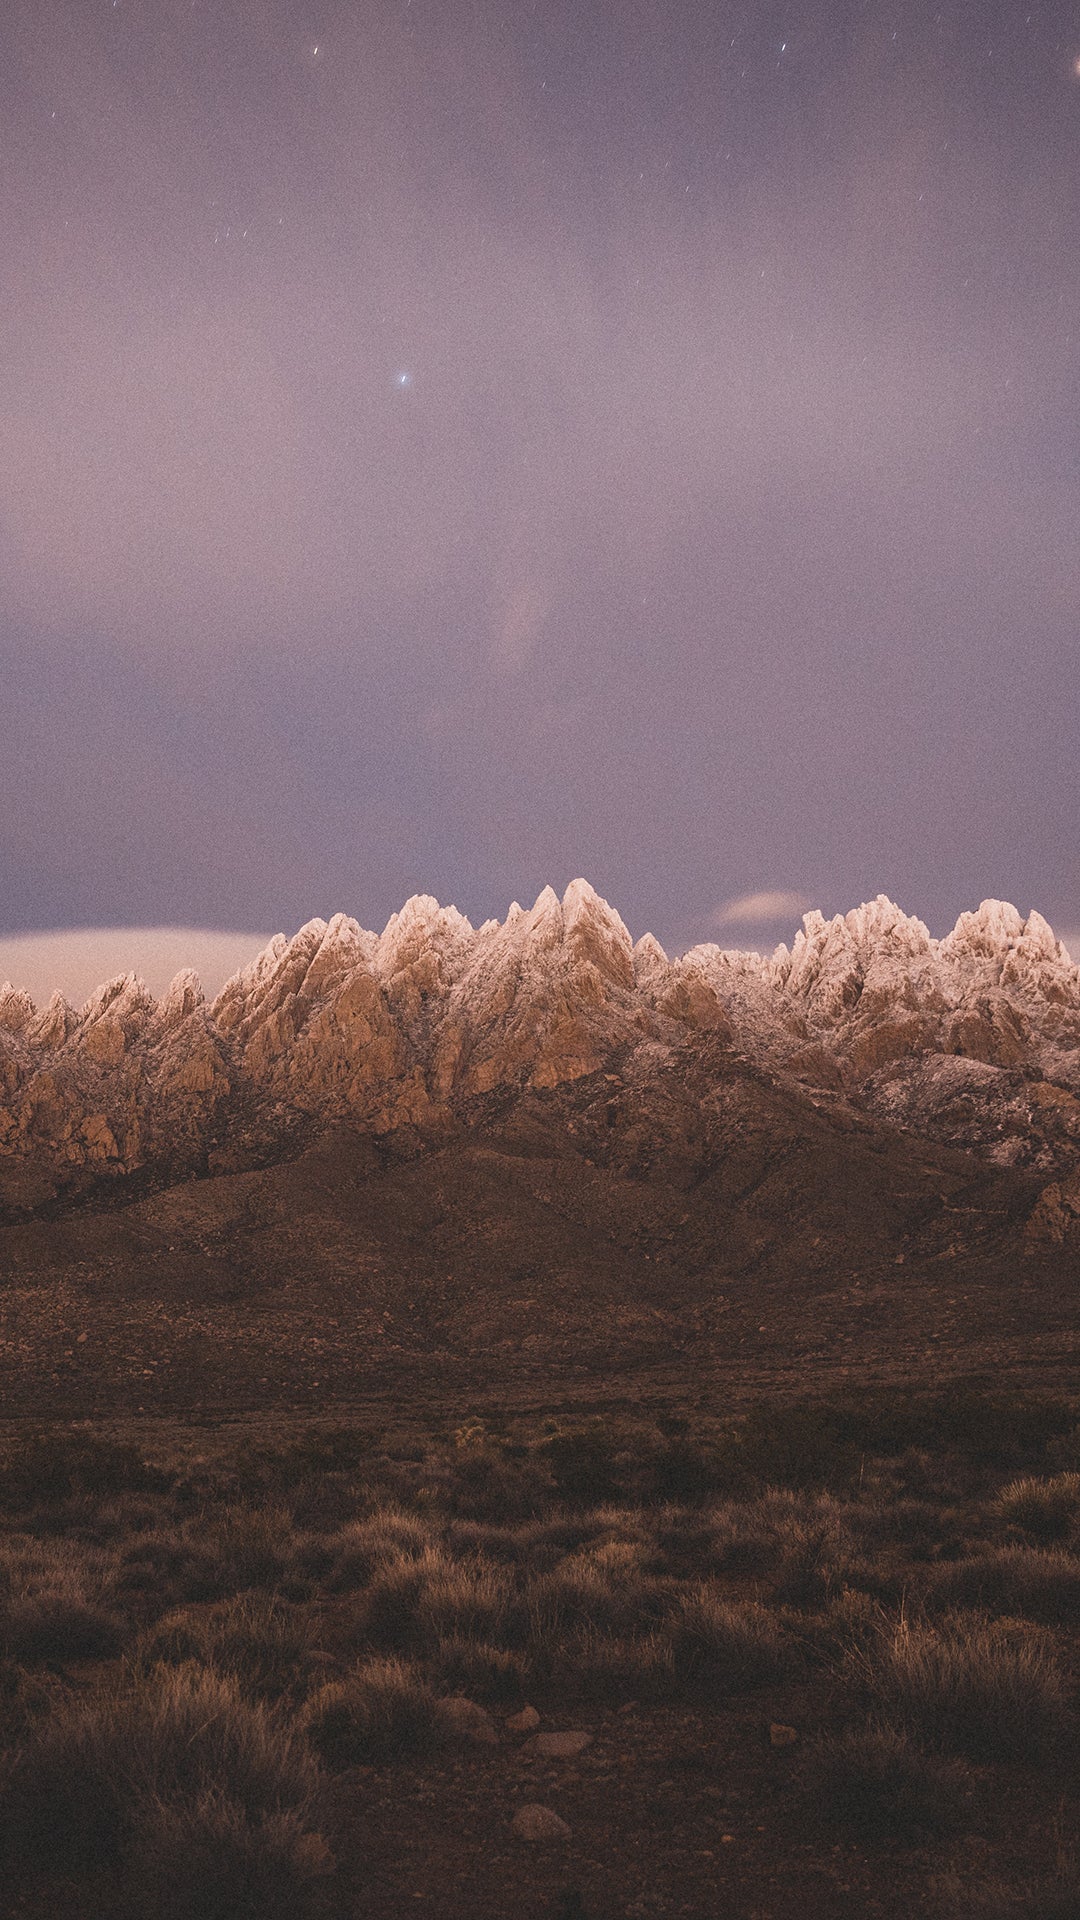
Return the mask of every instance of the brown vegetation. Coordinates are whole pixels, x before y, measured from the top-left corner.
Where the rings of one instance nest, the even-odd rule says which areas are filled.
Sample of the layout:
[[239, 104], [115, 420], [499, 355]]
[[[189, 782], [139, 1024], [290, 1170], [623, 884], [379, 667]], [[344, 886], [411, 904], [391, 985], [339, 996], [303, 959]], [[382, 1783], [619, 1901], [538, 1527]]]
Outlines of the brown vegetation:
[[[404, 1911], [404, 1879], [420, 1875], [412, 1839], [461, 1848], [441, 1827], [440, 1798], [471, 1796], [515, 1859], [509, 1818], [518, 1801], [553, 1796], [572, 1831], [603, 1816], [618, 1844], [579, 1872], [579, 1911], [600, 1920], [630, 1912], [704, 1915], [721, 1893], [734, 1913], [930, 1912], [1070, 1913], [1067, 1877], [1053, 1871], [1063, 1806], [1080, 1809], [1072, 1757], [1078, 1584], [1071, 1409], [1045, 1401], [891, 1404], [809, 1406], [680, 1435], [695, 1464], [692, 1499], [661, 1498], [650, 1476], [672, 1437], [646, 1418], [558, 1424], [496, 1419], [380, 1447], [354, 1429], [302, 1428], [263, 1447], [190, 1434], [153, 1456], [87, 1428], [13, 1437], [0, 1464], [0, 1828], [16, 1915], [251, 1916], [345, 1916], [362, 1883], [371, 1920]], [[558, 1913], [559, 1855], [539, 1854], [522, 1883], [477, 1830], [476, 1884], [434, 1878], [426, 1911], [451, 1917]], [[527, 1701], [544, 1729], [572, 1723], [594, 1733], [586, 1758], [545, 1777], [513, 1720]], [[752, 1862], [722, 1846], [715, 1825], [773, 1836], [755, 1905]], [[986, 1869], [965, 1910], [949, 1892], [975, 1836]], [[794, 1892], [807, 1848], [830, 1869], [819, 1898]], [[1026, 1876], [1048, 1891], [1019, 1905], [1016, 1809], [1023, 1806]], [[492, 1476], [521, 1488], [502, 1521], [491, 1512]], [[799, 1453], [801, 1484], [777, 1484], [775, 1459]], [[650, 1893], [640, 1835], [652, 1820], [657, 1857]], [[864, 1885], [865, 1907], [846, 1906], [839, 1874]], [[619, 1794], [609, 1784], [604, 1744], [622, 1752]], [[870, 1903], [887, 1857], [889, 1892]]]

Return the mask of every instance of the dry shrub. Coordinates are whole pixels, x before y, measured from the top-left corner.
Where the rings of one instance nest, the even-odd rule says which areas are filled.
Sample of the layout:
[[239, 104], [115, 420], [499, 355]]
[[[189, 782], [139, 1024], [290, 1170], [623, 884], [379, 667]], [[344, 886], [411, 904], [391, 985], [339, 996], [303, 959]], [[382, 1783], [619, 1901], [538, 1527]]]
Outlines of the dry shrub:
[[13, 1660], [0, 1655], [0, 1750], [6, 1750], [24, 1739], [37, 1720], [50, 1710], [58, 1683], [39, 1674], [30, 1672]]
[[65, 1700], [35, 1726], [4, 1779], [0, 1822], [18, 1858], [42, 1868], [87, 1869], [123, 1861], [139, 1828], [157, 1805], [193, 1806], [208, 1793], [226, 1794], [252, 1825], [287, 1811], [307, 1820], [319, 1802], [319, 1773], [311, 1756], [291, 1730], [268, 1709], [244, 1700], [234, 1681], [192, 1665], [173, 1670], [158, 1666], [144, 1680], [132, 1675], [105, 1695], [89, 1700]]
[[310, 1697], [302, 1714], [302, 1724], [313, 1749], [328, 1767], [337, 1770], [360, 1764], [380, 1764], [428, 1749], [435, 1739], [435, 1696], [414, 1666], [397, 1659], [385, 1658], [362, 1662], [339, 1681], [331, 1682]]
[[1011, 1545], [937, 1566], [926, 1581], [926, 1605], [937, 1607], [972, 1607], [999, 1614], [1021, 1615], [1049, 1625], [1074, 1624], [1080, 1620], [1080, 1561], [1062, 1550], [1045, 1551]]
[[927, 1500], [913, 1497], [892, 1497], [887, 1489], [880, 1496], [863, 1497], [851, 1518], [863, 1541], [873, 1544], [890, 1541], [906, 1546], [914, 1558], [926, 1558], [936, 1549], [953, 1539], [957, 1515]]
[[111, 1657], [121, 1649], [126, 1636], [126, 1625], [105, 1597], [112, 1584], [113, 1556], [96, 1545], [65, 1539], [38, 1539], [25, 1533], [8, 1536], [0, 1549], [0, 1650], [16, 1660], [31, 1664]]
[[174, 1667], [192, 1659], [232, 1676], [246, 1697], [271, 1700], [303, 1690], [309, 1666], [310, 1630], [303, 1611], [272, 1595], [250, 1590], [201, 1614], [179, 1611], [164, 1617], [138, 1639], [134, 1660], [146, 1672], [158, 1661]]
[[1013, 1480], [1001, 1492], [997, 1501], [997, 1512], [1002, 1519], [1041, 1541], [1060, 1540], [1068, 1535], [1080, 1513], [1080, 1473], [1070, 1471], [1048, 1478], [1023, 1477]]
[[457, 1568], [437, 1548], [427, 1548], [418, 1557], [404, 1556], [381, 1563], [365, 1593], [362, 1617], [363, 1633], [370, 1644], [384, 1652], [415, 1652], [431, 1641], [431, 1623], [420, 1618], [421, 1600], [430, 1582], [445, 1584], [453, 1579]]
[[446, 1560], [426, 1577], [416, 1610], [416, 1625], [426, 1642], [448, 1634], [492, 1640], [520, 1639], [524, 1614], [517, 1602], [513, 1578], [504, 1570], [479, 1561], [458, 1562]]
[[517, 1703], [525, 1698], [529, 1673], [528, 1663], [521, 1653], [477, 1639], [456, 1635], [440, 1638], [431, 1667], [432, 1680], [440, 1693], [461, 1694], [487, 1703]]
[[555, 1655], [555, 1671], [560, 1682], [567, 1683], [585, 1698], [616, 1706], [634, 1700], [656, 1703], [671, 1700], [677, 1692], [675, 1651], [670, 1635], [662, 1629], [642, 1635], [612, 1637], [583, 1626], [558, 1649]]
[[1063, 1678], [1047, 1635], [1017, 1622], [988, 1622], [982, 1616], [957, 1615], [936, 1626], [899, 1621], [891, 1635], [857, 1658], [870, 1693], [879, 1700], [885, 1713], [928, 1747], [987, 1762], [1043, 1758], [1063, 1731], [1067, 1720]]
[[820, 1613], [801, 1624], [800, 1635], [802, 1646], [813, 1655], [830, 1663], [864, 1652], [880, 1637], [886, 1625], [887, 1617], [880, 1603], [861, 1589], [842, 1589]]
[[323, 1886], [335, 1863], [324, 1839], [295, 1807], [266, 1813], [252, 1820], [245, 1809], [225, 1791], [209, 1789], [192, 1802], [157, 1803], [145, 1811], [134, 1836], [126, 1881], [127, 1909], [139, 1920], [312, 1920], [324, 1911]]
[[325, 1543], [331, 1557], [324, 1576], [325, 1585], [329, 1591], [348, 1591], [368, 1586], [378, 1570], [386, 1566], [397, 1567], [410, 1560], [417, 1560], [433, 1547], [434, 1529], [414, 1516], [397, 1509], [384, 1508], [341, 1529]]
[[558, 1565], [528, 1580], [525, 1591], [531, 1645], [549, 1643], [584, 1624], [611, 1635], [639, 1633], [671, 1608], [670, 1587], [645, 1570], [643, 1550], [637, 1542], [606, 1542], [563, 1559]]
[[726, 1601], [711, 1583], [701, 1583], [682, 1596], [669, 1627], [677, 1682], [693, 1697], [707, 1700], [763, 1685], [785, 1673], [789, 1664], [790, 1649], [782, 1628], [773, 1613], [759, 1603]]
[[254, 1508], [239, 1504], [223, 1510], [207, 1533], [204, 1546], [213, 1561], [215, 1593], [199, 1596], [191, 1594], [184, 1597], [221, 1597], [250, 1588], [276, 1588], [292, 1566], [297, 1543], [291, 1515], [285, 1507]]
[[119, 1651], [125, 1641], [125, 1624], [114, 1614], [75, 1591], [54, 1591], [31, 1595], [12, 1603], [0, 1613], [0, 1645], [11, 1658], [28, 1664], [112, 1657]]
[[523, 1542], [520, 1530], [483, 1521], [455, 1519], [447, 1527], [445, 1537], [446, 1550], [454, 1555], [481, 1557], [493, 1562], [512, 1565], [519, 1563], [523, 1557]]
[[968, 1773], [959, 1763], [924, 1753], [902, 1729], [870, 1722], [865, 1728], [852, 1730], [822, 1744], [819, 1750], [818, 1793], [823, 1812], [863, 1841], [887, 1840], [912, 1842], [955, 1830], [963, 1821], [970, 1785]]
[[162, 1612], [184, 1600], [212, 1597], [221, 1582], [218, 1567], [212, 1554], [196, 1545], [178, 1530], [172, 1529], [138, 1538], [121, 1552], [113, 1581], [114, 1588], [122, 1595], [143, 1594], [155, 1600]]

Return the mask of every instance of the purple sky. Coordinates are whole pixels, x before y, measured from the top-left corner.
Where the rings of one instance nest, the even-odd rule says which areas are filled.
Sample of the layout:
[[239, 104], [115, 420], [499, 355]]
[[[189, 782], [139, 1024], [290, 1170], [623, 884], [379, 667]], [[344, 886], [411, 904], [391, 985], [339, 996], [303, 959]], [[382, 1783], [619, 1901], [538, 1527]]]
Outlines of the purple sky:
[[[0, 236], [0, 929], [159, 924], [286, 929], [341, 908], [377, 928], [411, 891], [431, 891], [477, 920], [584, 873], [630, 924], [675, 945], [717, 934], [716, 908], [748, 894], [793, 894], [833, 911], [885, 890], [939, 931], [987, 894], [1080, 926], [1076, 809], [1080, 695], [1080, 15], [1063, 5], [663, 0], [10, 0], [0, 12]], [[729, 922], [725, 944], [772, 944], [792, 923]]]

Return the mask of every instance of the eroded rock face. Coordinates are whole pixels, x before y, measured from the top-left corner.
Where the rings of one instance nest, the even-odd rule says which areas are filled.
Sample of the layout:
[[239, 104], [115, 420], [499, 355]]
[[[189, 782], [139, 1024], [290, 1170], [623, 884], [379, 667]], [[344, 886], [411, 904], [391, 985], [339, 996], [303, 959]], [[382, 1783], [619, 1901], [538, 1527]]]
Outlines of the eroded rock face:
[[1001, 1161], [1047, 1169], [1047, 1201], [1034, 1232], [1073, 1232], [1070, 1177], [1080, 1155], [1080, 973], [1041, 916], [988, 900], [940, 941], [883, 896], [831, 921], [811, 912], [792, 946], [765, 957], [702, 946], [671, 960], [650, 934], [634, 943], [619, 915], [580, 879], [560, 899], [547, 887], [532, 906], [475, 929], [457, 910], [418, 895], [376, 936], [345, 915], [310, 922], [290, 940], [280, 934], [207, 1005], [195, 974], [181, 972], [159, 1002], [130, 974], [104, 984], [79, 1011], [57, 995], [40, 1012], [17, 986], [0, 984], [0, 1204], [26, 1211], [63, 1190], [147, 1168], [162, 1177], [256, 1164], [301, 1128], [346, 1122], [377, 1133], [460, 1121], [476, 1098], [548, 1089], [591, 1075], [607, 1075], [634, 1099], [610, 1104], [614, 1128], [649, 1131], [650, 1064], [680, 1052], [718, 1074], [734, 1052], [768, 1072], [849, 1100], [890, 1125], [919, 1131]]

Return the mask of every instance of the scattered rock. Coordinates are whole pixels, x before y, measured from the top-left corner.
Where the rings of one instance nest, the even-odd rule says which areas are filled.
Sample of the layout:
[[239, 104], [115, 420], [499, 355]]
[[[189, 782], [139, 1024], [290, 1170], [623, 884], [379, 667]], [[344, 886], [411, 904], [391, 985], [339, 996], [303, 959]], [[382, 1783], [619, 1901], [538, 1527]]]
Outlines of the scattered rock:
[[531, 1841], [541, 1841], [569, 1838], [571, 1831], [570, 1827], [551, 1809], [539, 1804], [528, 1804], [518, 1809], [511, 1822], [511, 1830], [519, 1838]]
[[494, 1746], [498, 1744], [498, 1732], [491, 1717], [481, 1705], [465, 1697], [454, 1696], [438, 1701], [436, 1709], [438, 1720], [446, 1732], [452, 1736], [479, 1745]]
[[769, 1745], [775, 1749], [789, 1748], [797, 1743], [799, 1736], [796, 1729], [783, 1723], [771, 1723], [769, 1727]]
[[508, 1730], [515, 1733], [531, 1733], [540, 1725], [540, 1716], [536, 1709], [527, 1703], [519, 1712], [509, 1717], [505, 1723]]
[[566, 1759], [575, 1757], [591, 1743], [592, 1736], [588, 1731], [558, 1731], [538, 1734], [532, 1743], [533, 1749], [543, 1758]]

